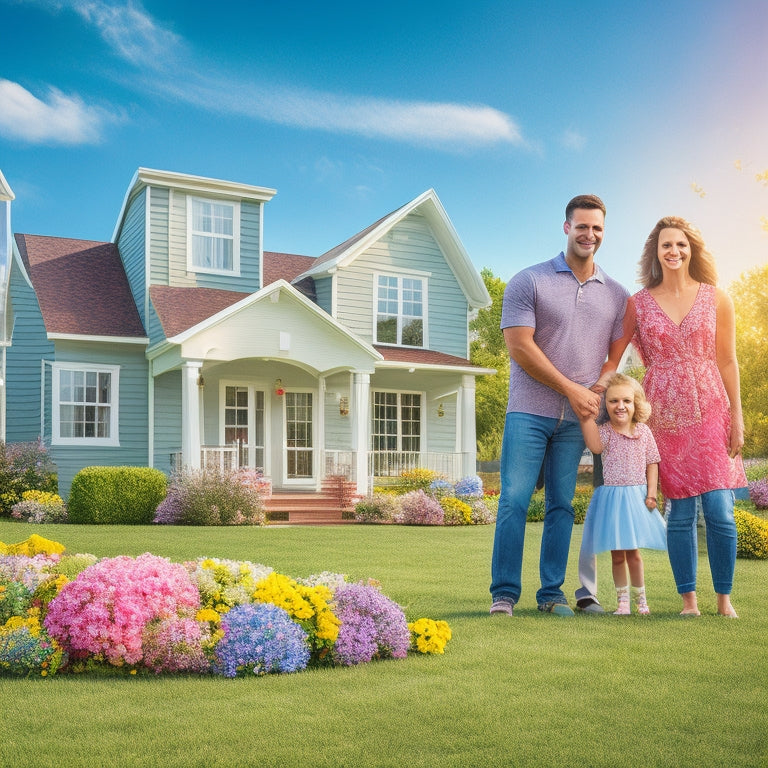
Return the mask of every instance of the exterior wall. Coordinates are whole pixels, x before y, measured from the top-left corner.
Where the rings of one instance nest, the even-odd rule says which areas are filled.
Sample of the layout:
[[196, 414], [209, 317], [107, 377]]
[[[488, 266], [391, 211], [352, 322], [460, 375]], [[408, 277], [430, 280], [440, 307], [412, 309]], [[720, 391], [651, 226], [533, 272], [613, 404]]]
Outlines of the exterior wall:
[[351, 421], [352, 419], [350, 413], [345, 416], [340, 414], [340, 398], [347, 397], [347, 403], [351, 402], [350, 379], [348, 373], [327, 378], [324, 405], [325, 429], [324, 448], [330, 450], [349, 451], [352, 439]]
[[171, 469], [171, 463], [170, 454], [181, 451], [182, 441], [181, 427], [182, 417], [181, 392], [181, 371], [175, 370], [154, 378], [154, 467], [168, 473]]
[[[59, 492], [66, 499], [74, 475], [82, 468], [88, 466], [148, 466], [147, 382], [147, 365], [144, 346], [135, 344], [57, 341], [55, 347], [55, 362], [75, 362], [89, 364], [120, 365], [119, 392], [119, 446], [114, 447], [102, 446], [89, 447], [84, 445], [70, 446], [51, 446], [50, 453], [59, 471]], [[46, 430], [50, 435], [50, 418], [46, 422]], [[46, 398], [50, 404], [50, 393]]]
[[[36, 295], [24, 278], [15, 261], [11, 267], [9, 291], [12, 322], [11, 346], [7, 349], [6, 366], [6, 413], [11, 416], [6, 426], [6, 441], [10, 443], [34, 441], [41, 437], [48, 440], [50, 433], [41, 435], [41, 359], [54, 360], [54, 345], [48, 341]], [[46, 423], [50, 431], [50, 420], [46, 419]]]
[[145, 220], [145, 212], [146, 190], [143, 191], [132, 200], [126, 212], [123, 224], [117, 244], [133, 297], [143, 323], [146, 327], [145, 240], [146, 225]]
[[[167, 284], [173, 286], [188, 286], [214, 288], [251, 293], [260, 289], [260, 205], [242, 200], [240, 207], [240, 274], [232, 277], [225, 275], [191, 272], [187, 270], [187, 195], [181, 191], [171, 190], [168, 202], [168, 237], [164, 254], [159, 246], [156, 250], [154, 236], [152, 243], [152, 283], [162, 284], [162, 273], [156, 271], [156, 264], [168, 263]], [[152, 224], [153, 230], [161, 225], [160, 210], [156, 221], [153, 208]], [[153, 187], [151, 192], [153, 200], [160, 190]]]
[[373, 275], [378, 272], [396, 273], [400, 270], [429, 273], [429, 277], [425, 278], [427, 287], [427, 318], [428, 348], [466, 358], [468, 351], [468, 334], [467, 301], [424, 217], [415, 213], [407, 217], [351, 264], [337, 272], [338, 309], [336, 317], [340, 322], [369, 343], [373, 343], [375, 296]]

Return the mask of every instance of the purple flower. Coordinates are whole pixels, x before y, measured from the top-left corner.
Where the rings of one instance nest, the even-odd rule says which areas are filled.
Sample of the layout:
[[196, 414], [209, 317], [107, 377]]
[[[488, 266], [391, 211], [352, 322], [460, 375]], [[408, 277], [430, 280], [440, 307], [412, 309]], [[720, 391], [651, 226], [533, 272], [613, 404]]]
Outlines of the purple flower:
[[335, 611], [341, 622], [338, 638], [334, 646], [333, 655], [338, 663], [349, 666], [370, 661], [374, 658], [405, 658], [410, 642], [410, 635], [405, 616], [400, 607], [374, 587], [361, 584], [348, 584], [338, 588], [335, 593]]
[[224, 635], [215, 648], [214, 672], [230, 678], [249, 673], [258, 675], [294, 672], [306, 668], [310, 655], [306, 632], [292, 620], [285, 610], [269, 603], [239, 604], [223, 616], [221, 625]]

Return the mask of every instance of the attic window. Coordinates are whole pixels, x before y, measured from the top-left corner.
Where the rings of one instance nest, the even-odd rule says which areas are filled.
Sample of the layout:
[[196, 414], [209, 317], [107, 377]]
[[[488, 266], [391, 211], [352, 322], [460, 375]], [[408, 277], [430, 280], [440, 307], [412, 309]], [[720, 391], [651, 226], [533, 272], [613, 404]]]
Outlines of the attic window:
[[424, 281], [419, 278], [379, 275], [377, 279], [377, 303], [375, 337], [377, 343], [417, 347], [423, 347], [425, 343], [424, 334], [424, 314], [425, 292]]
[[188, 255], [188, 267], [190, 271], [232, 274], [239, 274], [239, 227], [240, 209], [238, 203], [189, 197], [187, 209]]

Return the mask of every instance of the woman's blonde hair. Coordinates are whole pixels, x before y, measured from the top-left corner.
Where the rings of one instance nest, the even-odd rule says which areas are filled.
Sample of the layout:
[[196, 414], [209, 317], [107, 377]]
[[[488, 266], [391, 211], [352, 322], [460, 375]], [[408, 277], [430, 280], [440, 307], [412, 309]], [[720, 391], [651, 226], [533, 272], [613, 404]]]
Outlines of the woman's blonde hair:
[[643, 423], [647, 421], [651, 414], [651, 406], [646, 397], [643, 387], [636, 379], [621, 373], [615, 373], [609, 379], [606, 384], [604, 403], [603, 408], [605, 408], [605, 403], [607, 398], [608, 392], [612, 386], [628, 386], [633, 390], [634, 396], [634, 412], [632, 421], [636, 423]]
[[647, 238], [641, 256], [638, 269], [639, 281], [645, 288], [651, 288], [660, 284], [662, 280], [662, 272], [658, 260], [658, 244], [660, 233], [663, 229], [672, 228], [681, 230], [689, 241], [691, 253], [689, 267], [689, 274], [696, 281], [713, 285], [717, 285], [717, 271], [713, 256], [707, 249], [702, 236], [698, 229], [684, 218], [676, 216], [666, 216], [659, 220]]

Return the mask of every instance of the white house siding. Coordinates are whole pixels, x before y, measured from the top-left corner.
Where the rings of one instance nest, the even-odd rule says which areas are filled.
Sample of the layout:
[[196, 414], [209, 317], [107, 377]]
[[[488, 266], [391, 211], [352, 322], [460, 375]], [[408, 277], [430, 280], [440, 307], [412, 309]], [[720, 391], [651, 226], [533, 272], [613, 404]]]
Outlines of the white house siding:
[[325, 440], [324, 447], [329, 450], [349, 451], [352, 439], [351, 428], [352, 414], [348, 413], [345, 417], [340, 414], [340, 398], [346, 398], [348, 408], [351, 401], [349, 389], [349, 374], [337, 376], [330, 377], [326, 380], [325, 407]]
[[[153, 275], [152, 283], [168, 284], [172, 286], [189, 286], [214, 288], [252, 293], [260, 289], [260, 250], [259, 241], [260, 219], [260, 205], [242, 200], [240, 207], [240, 274], [236, 276], [191, 272], [187, 270], [187, 195], [174, 189], [170, 196], [168, 242], [165, 253], [157, 252], [157, 257], [161, 262], [164, 258], [169, 265], [168, 283], [163, 283]], [[152, 196], [156, 195], [156, 189], [152, 188]]]
[[132, 344], [56, 341], [56, 362], [70, 362], [119, 366], [119, 446], [111, 447], [101, 446], [89, 447], [84, 445], [70, 446], [51, 446], [50, 453], [58, 469], [60, 494], [66, 498], [74, 475], [84, 467], [93, 465], [104, 466], [148, 466], [148, 432], [146, 407], [147, 399], [147, 365], [143, 345]]
[[171, 472], [171, 462], [170, 455], [181, 450], [182, 442], [181, 426], [182, 408], [180, 395], [181, 389], [181, 371], [175, 370], [154, 378], [154, 467], [165, 472]]
[[145, 326], [147, 322], [146, 313], [145, 256], [145, 244], [146, 220], [145, 211], [146, 189], [140, 192], [132, 201], [126, 213], [117, 244], [134, 301]]
[[430, 274], [426, 279], [428, 304], [427, 326], [428, 348], [462, 357], [467, 357], [467, 300], [446, 261], [445, 257], [424, 217], [414, 212], [395, 226], [380, 240], [371, 246], [350, 265], [339, 270], [337, 278], [338, 304], [337, 319], [366, 341], [373, 342], [373, 311], [375, 300], [373, 274], [380, 272], [393, 272], [413, 270]]
[[[169, 270], [169, 249], [170, 227], [169, 221], [170, 191], [164, 188], [152, 187], [148, 192], [150, 196], [149, 217], [149, 284], [171, 285]], [[144, 215], [143, 210], [136, 215]], [[145, 248], [142, 243], [142, 253]]]
[[[6, 427], [6, 441], [10, 443], [33, 441], [46, 436], [41, 434], [41, 359], [52, 360], [54, 356], [54, 346], [47, 338], [37, 298], [14, 261], [11, 267], [9, 291], [10, 299], [10, 314], [9, 323], [13, 329], [11, 345], [7, 350], [6, 367], [6, 410], [14, 415]], [[50, 431], [50, 422], [46, 422]]]

